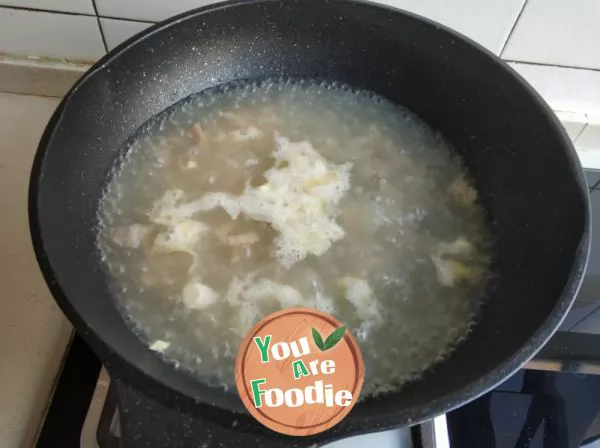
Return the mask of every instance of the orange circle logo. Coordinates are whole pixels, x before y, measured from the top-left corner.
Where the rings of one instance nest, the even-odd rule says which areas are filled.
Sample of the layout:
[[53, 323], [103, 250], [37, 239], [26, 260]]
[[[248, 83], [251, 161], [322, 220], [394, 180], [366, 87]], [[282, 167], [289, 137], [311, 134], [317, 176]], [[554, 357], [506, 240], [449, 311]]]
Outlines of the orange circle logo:
[[309, 436], [331, 428], [343, 419], [357, 402], [364, 380], [364, 366], [360, 350], [354, 338], [344, 325], [330, 315], [308, 308], [290, 308], [272, 314], [263, 319], [251, 330], [242, 343], [236, 359], [236, 384], [241, 398], [249, 412], [263, 425], [280, 433], [297, 436]]

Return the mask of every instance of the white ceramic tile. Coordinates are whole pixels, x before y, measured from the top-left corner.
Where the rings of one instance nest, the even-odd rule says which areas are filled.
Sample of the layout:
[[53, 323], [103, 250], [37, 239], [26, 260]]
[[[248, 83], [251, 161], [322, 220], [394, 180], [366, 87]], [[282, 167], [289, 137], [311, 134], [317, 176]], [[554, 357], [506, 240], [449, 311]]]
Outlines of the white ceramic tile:
[[105, 53], [99, 28], [96, 18], [91, 16], [72, 15], [0, 8], [0, 52], [51, 57], [64, 58], [87, 61], [96, 59]]
[[188, 10], [209, 4], [218, 2], [218, 0], [178, 0], [174, 1], [164, 0], [95, 0], [99, 15], [117, 18], [126, 18], [136, 20], [155, 21], [159, 21]]
[[498, 55], [506, 41], [515, 22], [526, 0], [376, 0], [379, 2], [415, 13], [429, 18], [450, 27], [471, 38]]
[[583, 130], [575, 142], [577, 147], [583, 150], [600, 150], [600, 123], [589, 123]]
[[600, 0], [528, 0], [527, 4], [503, 53], [504, 58], [512, 60], [524, 61], [580, 67], [595, 68], [600, 68], [600, 53], [599, 49], [600, 37]]
[[600, 169], [600, 113], [588, 114], [589, 123], [584, 128], [574, 143], [583, 167]]
[[[407, 10], [430, 18], [447, 25], [472, 38], [496, 53], [500, 52], [519, 13], [525, 0], [452, 0], [377, 0], [381, 3]], [[95, 0], [100, 15], [105, 16], [127, 18], [141, 20], [158, 21], [181, 12], [201, 6], [216, 2], [212, 0], [179, 0], [175, 1], [153, 0]]]
[[560, 120], [572, 141], [575, 141], [588, 121], [585, 113], [554, 111], [559, 119]]
[[518, 63], [509, 63], [512, 67], [528, 81], [555, 110], [585, 113], [593, 113], [600, 112], [600, 72], [596, 71]]
[[101, 18], [100, 21], [108, 49], [110, 50], [134, 35], [146, 28], [152, 25], [151, 23], [126, 20], [122, 20]]
[[576, 151], [579, 158], [581, 164], [583, 168], [588, 169], [600, 170], [600, 149], [589, 149], [587, 150], [580, 148], [575, 144]]
[[11, 6], [22, 7], [46, 10], [78, 13], [85, 14], [95, 14], [94, 10], [92, 0], [14, 0], [0, 0], [0, 4], [3, 6]]

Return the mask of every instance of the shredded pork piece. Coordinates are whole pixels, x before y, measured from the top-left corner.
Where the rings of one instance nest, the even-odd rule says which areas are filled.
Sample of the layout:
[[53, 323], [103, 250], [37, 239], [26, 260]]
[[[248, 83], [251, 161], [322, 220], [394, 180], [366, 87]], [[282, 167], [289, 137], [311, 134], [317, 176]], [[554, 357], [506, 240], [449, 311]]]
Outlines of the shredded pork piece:
[[203, 140], [205, 135], [204, 131], [200, 123], [196, 123], [191, 127], [191, 132], [195, 138], [197, 142], [199, 142]]
[[190, 254], [192, 258], [192, 263], [189, 269], [190, 273], [197, 268], [199, 261], [199, 256], [196, 247], [202, 237], [210, 229], [206, 225], [198, 221], [188, 219], [187, 215], [177, 212], [176, 204], [185, 196], [181, 190], [168, 190], [160, 200], [156, 201], [149, 215], [151, 221], [165, 227], [164, 231], [158, 234], [153, 244], [153, 249], [162, 253], [182, 252]]
[[435, 267], [437, 276], [439, 281], [443, 286], [452, 287], [461, 281], [473, 279], [473, 271], [467, 266], [465, 264], [455, 260], [442, 258], [435, 255], [430, 256]]
[[462, 175], [453, 180], [449, 187], [448, 191], [452, 198], [458, 202], [465, 206], [472, 206], [477, 199], [477, 192], [466, 180]]
[[301, 305], [303, 302], [303, 298], [299, 291], [287, 285], [280, 284], [266, 278], [262, 278], [252, 285], [246, 290], [242, 292], [242, 296], [245, 301], [250, 302], [258, 303], [266, 301], [274, 300], [278, 302], [282, 308], [297, 306]]
[[142, 224], [133, 224], [129, 226], [117, 229], [113, 234], [112, 242], [120, 246], [126, 248], [138, 248], [151, 231], [150, 227]]
[[159, 234], [154, 241], [154, 249], [160, 252], [185, 252], [193, 255], [197, 255], [196, 251], [194, 247], [199, 241], [202, 236], [209, 228], [202, 223], [190, 220], [184, 220], [171, 226], [165, 231]]
[[430, 255], [433, 264], [440, 284], [447, 287], [454, 287], [459, 283], [464, 281], [473, 282], [478, 281], [481, 274], [480, 270], [473, 266], [473, 257], [476, 253], [473, 245], [465, 238], [461, 236], [451, 243], [440, 243], [436, 252]]
[[217, 293], [209, 287], [197, 281], [194, 281], [187, 284], [182, 291], [182, 300], [187, 309], [193, 309], [197, 310], [204, 309], [217, 302], [218, 298], [219, 298]]
[[469, 256], [475, 253], [475, 249], [472, 243], [470, 243], [467, 239], [463, 237], [459, 237], [454, 241], [450, 243], [440, 243], [438, 252], [438, 256], [455, 255]]

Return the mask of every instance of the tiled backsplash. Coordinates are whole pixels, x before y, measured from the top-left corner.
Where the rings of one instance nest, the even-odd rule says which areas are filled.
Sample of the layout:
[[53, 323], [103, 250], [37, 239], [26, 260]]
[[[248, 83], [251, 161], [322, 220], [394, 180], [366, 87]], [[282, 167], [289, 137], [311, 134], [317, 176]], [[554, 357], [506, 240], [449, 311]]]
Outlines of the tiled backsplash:
[[159, 21], [182, 12], [195, 8], [217, 2], [213, 0], [94, 0], [98, 10], [98, 14], [102, 16], [147, 21]]
[[520, 61], [528, 61], [543, 64], [600, 69], [600, 52], [597, 47], [600, 40], [600, 30], [598, 26], [600, 19], [600, 2], [596, 0], [528, 0], [508, 43], [502, 54], [505, 59]]
[[[381, 3], [407, 10], [442, 23], [470, 37], [504, 59], [534, 86], [559, 114], [576, 144], [585, 150], [600, 150], [600, 25], [600, 0], [377, 0]], [[156, 22], [186, 10], [212, 3], [215, 0], [0, 0], [0, 52], [28, 56], [44, 56], [82, 61], [93, 61], [129, 37]]]
[[152, 24], [151, 23], [100, 17], [99, 22], [105, 40], [106, 46], [109, 51], [133, 35], [141, 31]]
[[72, 15], [15, 9], [0, 8], [0, 52], [13, 53], [28, 55], [61, 57], [78, 60], [93, 60], [102, 56], [105, 52], [101, 34], [98, 30], [98, 22], [96, 17], [87, 15]]

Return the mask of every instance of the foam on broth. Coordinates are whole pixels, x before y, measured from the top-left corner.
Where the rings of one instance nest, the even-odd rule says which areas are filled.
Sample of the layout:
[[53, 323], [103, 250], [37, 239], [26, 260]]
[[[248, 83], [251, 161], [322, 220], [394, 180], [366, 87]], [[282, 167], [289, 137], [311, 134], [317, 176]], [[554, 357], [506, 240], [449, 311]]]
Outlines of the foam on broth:
[[489, 271], [491, 240], [476, 194], [448, 143], [408, 111], [374, 94], [337, 85], [308, 82], [272, 81], [232, 85], [204, 92], [179, 103], [143, 127], [125, 149], [110, 176], [99, 209], [100, 224], [98, 242], [118, 307], [139, 337], [171, 363], [212, 384], [233, 386], [236, 351], [246, 331], [263, 316], [284, 306], [312, 306], [330, 313], [348, 325], [361, 346], [367, 372], [362, 396], [398, 389], [442, 359], [464, 338], [477, 315]]

